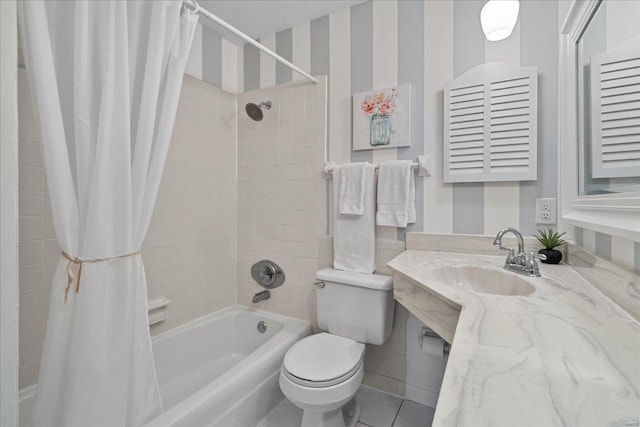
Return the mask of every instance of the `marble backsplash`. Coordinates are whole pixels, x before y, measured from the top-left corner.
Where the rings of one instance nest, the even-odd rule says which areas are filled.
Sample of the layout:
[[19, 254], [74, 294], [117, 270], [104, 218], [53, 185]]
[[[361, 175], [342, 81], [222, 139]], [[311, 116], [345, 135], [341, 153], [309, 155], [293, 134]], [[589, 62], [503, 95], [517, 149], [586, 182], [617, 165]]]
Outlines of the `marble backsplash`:
[[640, 276], [631, 271], [621, 267], [611, 262], [601, 258], [590, 252], [578, 246], [572, 244], [568, 246], [566, 253], [566, 263], [570, 266], [601, 292], [637, 320], [640, 320]]

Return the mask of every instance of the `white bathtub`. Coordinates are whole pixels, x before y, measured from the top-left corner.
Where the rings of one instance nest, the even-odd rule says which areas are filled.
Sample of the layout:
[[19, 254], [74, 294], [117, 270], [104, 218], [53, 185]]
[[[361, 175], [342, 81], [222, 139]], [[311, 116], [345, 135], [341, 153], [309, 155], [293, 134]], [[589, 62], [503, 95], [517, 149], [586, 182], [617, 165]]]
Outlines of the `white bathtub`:
[[[166, 411], [146, 425], [150, 427], [181, 426], [204, 426], [217, 425], [226, 427], [245, 426], [253, 427], [283, 398], [278, 385], [279, 370], [286, 351], [294, 343], [312, 332], [310, 325], [306, 322], [236, 305], [155, 337], [153, 341], [154, 354], [160, 390]], [[263, 334], [258, 331], [257, 326], [260, 321], [264, 321], [267, 327]]]
[[[287, 349], [294, 343], [312, 332], [311, 326], [306, 322], [242, 306], [235, 305], [159, 335], [153, 338], [153, 348], [159, 384], [165, 412], [148, 423], [145, 427], [188, 426], [253, 427], [283, 399], [278, 383], [279, 370]], [[257, 326], [260, 321], [264, 321], [267, 327], [264, 333], [259, 332]], [[29, 402], [20, 402], [27, 407]]]

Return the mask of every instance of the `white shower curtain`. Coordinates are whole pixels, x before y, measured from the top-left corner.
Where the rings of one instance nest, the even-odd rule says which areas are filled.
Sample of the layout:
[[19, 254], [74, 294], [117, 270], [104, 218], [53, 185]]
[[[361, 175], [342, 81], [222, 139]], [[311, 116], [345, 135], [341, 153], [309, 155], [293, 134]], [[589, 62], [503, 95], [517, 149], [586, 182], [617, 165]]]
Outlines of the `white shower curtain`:
[[30, 84], [41, 130], [46, 172], [57, 239], [63, 253], [53, 279], [49, 313], [32, 422], [33, 426], [138, 426], [163, 411], [155, 372], [147, 316], [147, 294], [145, 274], [139, 251], [148, 228], [169, 145], [186, 62], [198, 17], [188, 10], [182, 11], [182, 1], [52, 1], [30, 0], [18, 2], [23, 51]]

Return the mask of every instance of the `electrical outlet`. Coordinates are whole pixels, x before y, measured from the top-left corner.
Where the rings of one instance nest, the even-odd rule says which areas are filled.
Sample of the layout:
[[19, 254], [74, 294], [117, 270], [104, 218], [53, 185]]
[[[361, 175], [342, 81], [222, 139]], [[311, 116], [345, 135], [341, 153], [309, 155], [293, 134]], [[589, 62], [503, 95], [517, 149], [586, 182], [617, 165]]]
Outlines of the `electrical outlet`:
[[556, 198], [537, 198], [536, 201], [536, 219], [535, 217], [536, 224], [556, 224]]

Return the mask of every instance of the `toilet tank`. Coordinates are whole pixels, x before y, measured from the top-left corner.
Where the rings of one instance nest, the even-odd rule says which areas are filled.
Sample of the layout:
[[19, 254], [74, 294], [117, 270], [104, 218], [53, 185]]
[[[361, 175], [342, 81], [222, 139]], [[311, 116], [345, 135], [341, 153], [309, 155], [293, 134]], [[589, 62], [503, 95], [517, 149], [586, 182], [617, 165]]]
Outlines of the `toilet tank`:
[[367, 274], [329, 269], [318, 270], [316, 278], [324, 283], [324, 287], [317, 289], [317, 321], [320, 328], [333, 334], [343, 336], [362, 343], [381, 345], [391, 335], [394, 313], [394, 304], [391, 277], [374, 274]]

